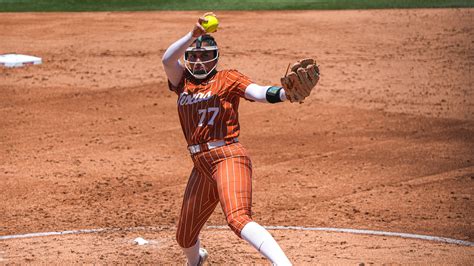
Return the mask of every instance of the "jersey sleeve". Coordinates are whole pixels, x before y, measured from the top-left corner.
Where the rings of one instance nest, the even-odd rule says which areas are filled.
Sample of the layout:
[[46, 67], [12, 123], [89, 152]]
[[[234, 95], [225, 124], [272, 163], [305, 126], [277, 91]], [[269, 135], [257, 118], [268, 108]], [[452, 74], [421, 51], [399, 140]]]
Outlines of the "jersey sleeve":
[[182, 91], [183, 93], [184, 85], [184, 80], [185, 82], [184, 74], [178, 86], [174, 86], [170, 81], [168, 78], [167, 82], [168, 80], [168, 86], [169, 90], [175, 92], [178, 96]]
[[234, 93], [238, 95], [240, 97], [245, 98], [245, 91], [248, 86], [253, 83], [250, 79], [250, 78], [241, 73], [236, 70], [229, 70], [226, 76], [226, 81], [229, 88], [230, 93]]

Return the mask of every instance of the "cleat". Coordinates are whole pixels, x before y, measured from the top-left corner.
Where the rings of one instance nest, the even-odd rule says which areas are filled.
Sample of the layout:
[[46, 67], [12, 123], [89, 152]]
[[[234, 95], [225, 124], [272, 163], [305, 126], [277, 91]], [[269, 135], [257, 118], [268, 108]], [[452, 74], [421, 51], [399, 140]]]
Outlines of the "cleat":
[[207, 259], [208, 257], [208, 253], [206, 249], [202, 248], [200, 248], [199, 251], [200, 260], [199, 261], [198, 266], [204, 265], [204, 263]]

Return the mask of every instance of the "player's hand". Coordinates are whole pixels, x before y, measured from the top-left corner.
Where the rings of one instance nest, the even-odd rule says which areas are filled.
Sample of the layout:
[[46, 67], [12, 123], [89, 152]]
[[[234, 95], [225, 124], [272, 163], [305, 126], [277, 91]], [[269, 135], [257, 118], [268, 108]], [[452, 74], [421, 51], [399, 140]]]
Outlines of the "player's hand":
[[201, 24], [202, 22], [206, 22], [208, 20], [204, 17], [209, 15], [213, 16], [217, 16], [212, 12], [206, 12], [205, 14], [198, 18], [198, 20], [194, 26], [194, 27], [192, 31], [192, 36], [196, 38], [205, 34], [207, 33]]
[[318, 83], [320, 74], [319, 67], [314, 59], [309, 58], [300, 60], [293, 64], [290, 73], [285, 74], [285, 76], [281, 78], [281, 83], [285, 91], [286, 97], [292, 102], [297, 102], [302, 103], [305, 98], [308, 97], [317, 84]]

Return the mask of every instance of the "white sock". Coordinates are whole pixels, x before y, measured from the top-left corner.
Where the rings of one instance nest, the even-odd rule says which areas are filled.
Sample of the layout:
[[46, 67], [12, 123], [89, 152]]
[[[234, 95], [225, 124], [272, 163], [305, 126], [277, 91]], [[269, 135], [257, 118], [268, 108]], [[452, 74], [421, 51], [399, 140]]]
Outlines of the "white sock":
[[270, 260], [273, 264], [280, 265], [291, 265], [291, 263], [282, 250], [278, 244], [267, 230], [255, 222], [248, 222], [244, 227], [241, 232], [242, 238], [251, 244], [255, 248], [263, 255]]
[[198, 265], [200, 259], [199, 252], [200, 244], [200, 240], [198, 239], [196, 243], [192, 246], [188, 248], [182, 248], [182, 249], [186, 256], [188, 261], [188, 265], [193, 266]]

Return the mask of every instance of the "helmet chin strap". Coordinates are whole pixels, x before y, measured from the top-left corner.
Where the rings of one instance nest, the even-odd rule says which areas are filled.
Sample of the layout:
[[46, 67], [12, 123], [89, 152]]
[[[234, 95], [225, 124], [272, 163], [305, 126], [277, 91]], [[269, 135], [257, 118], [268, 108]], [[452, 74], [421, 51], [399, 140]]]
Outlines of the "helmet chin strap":
[[[207, 77], [217, 66], [217, 61], [213, 68], [208, 71], [210, 72], [207, 72], [205, 67], [203, 63], [195, 63], [195, 64], [192, 71], [189, 71], [189, 67], [188, 70], [192, 76], [193, 75], [196, 79], [203, 79]], [[199, 64], [203, 66], [203, 69], [201, 70], [195, 70], [195, 68], [197, 64]], [[203, 71], [205, 73], [199, 73]]]

